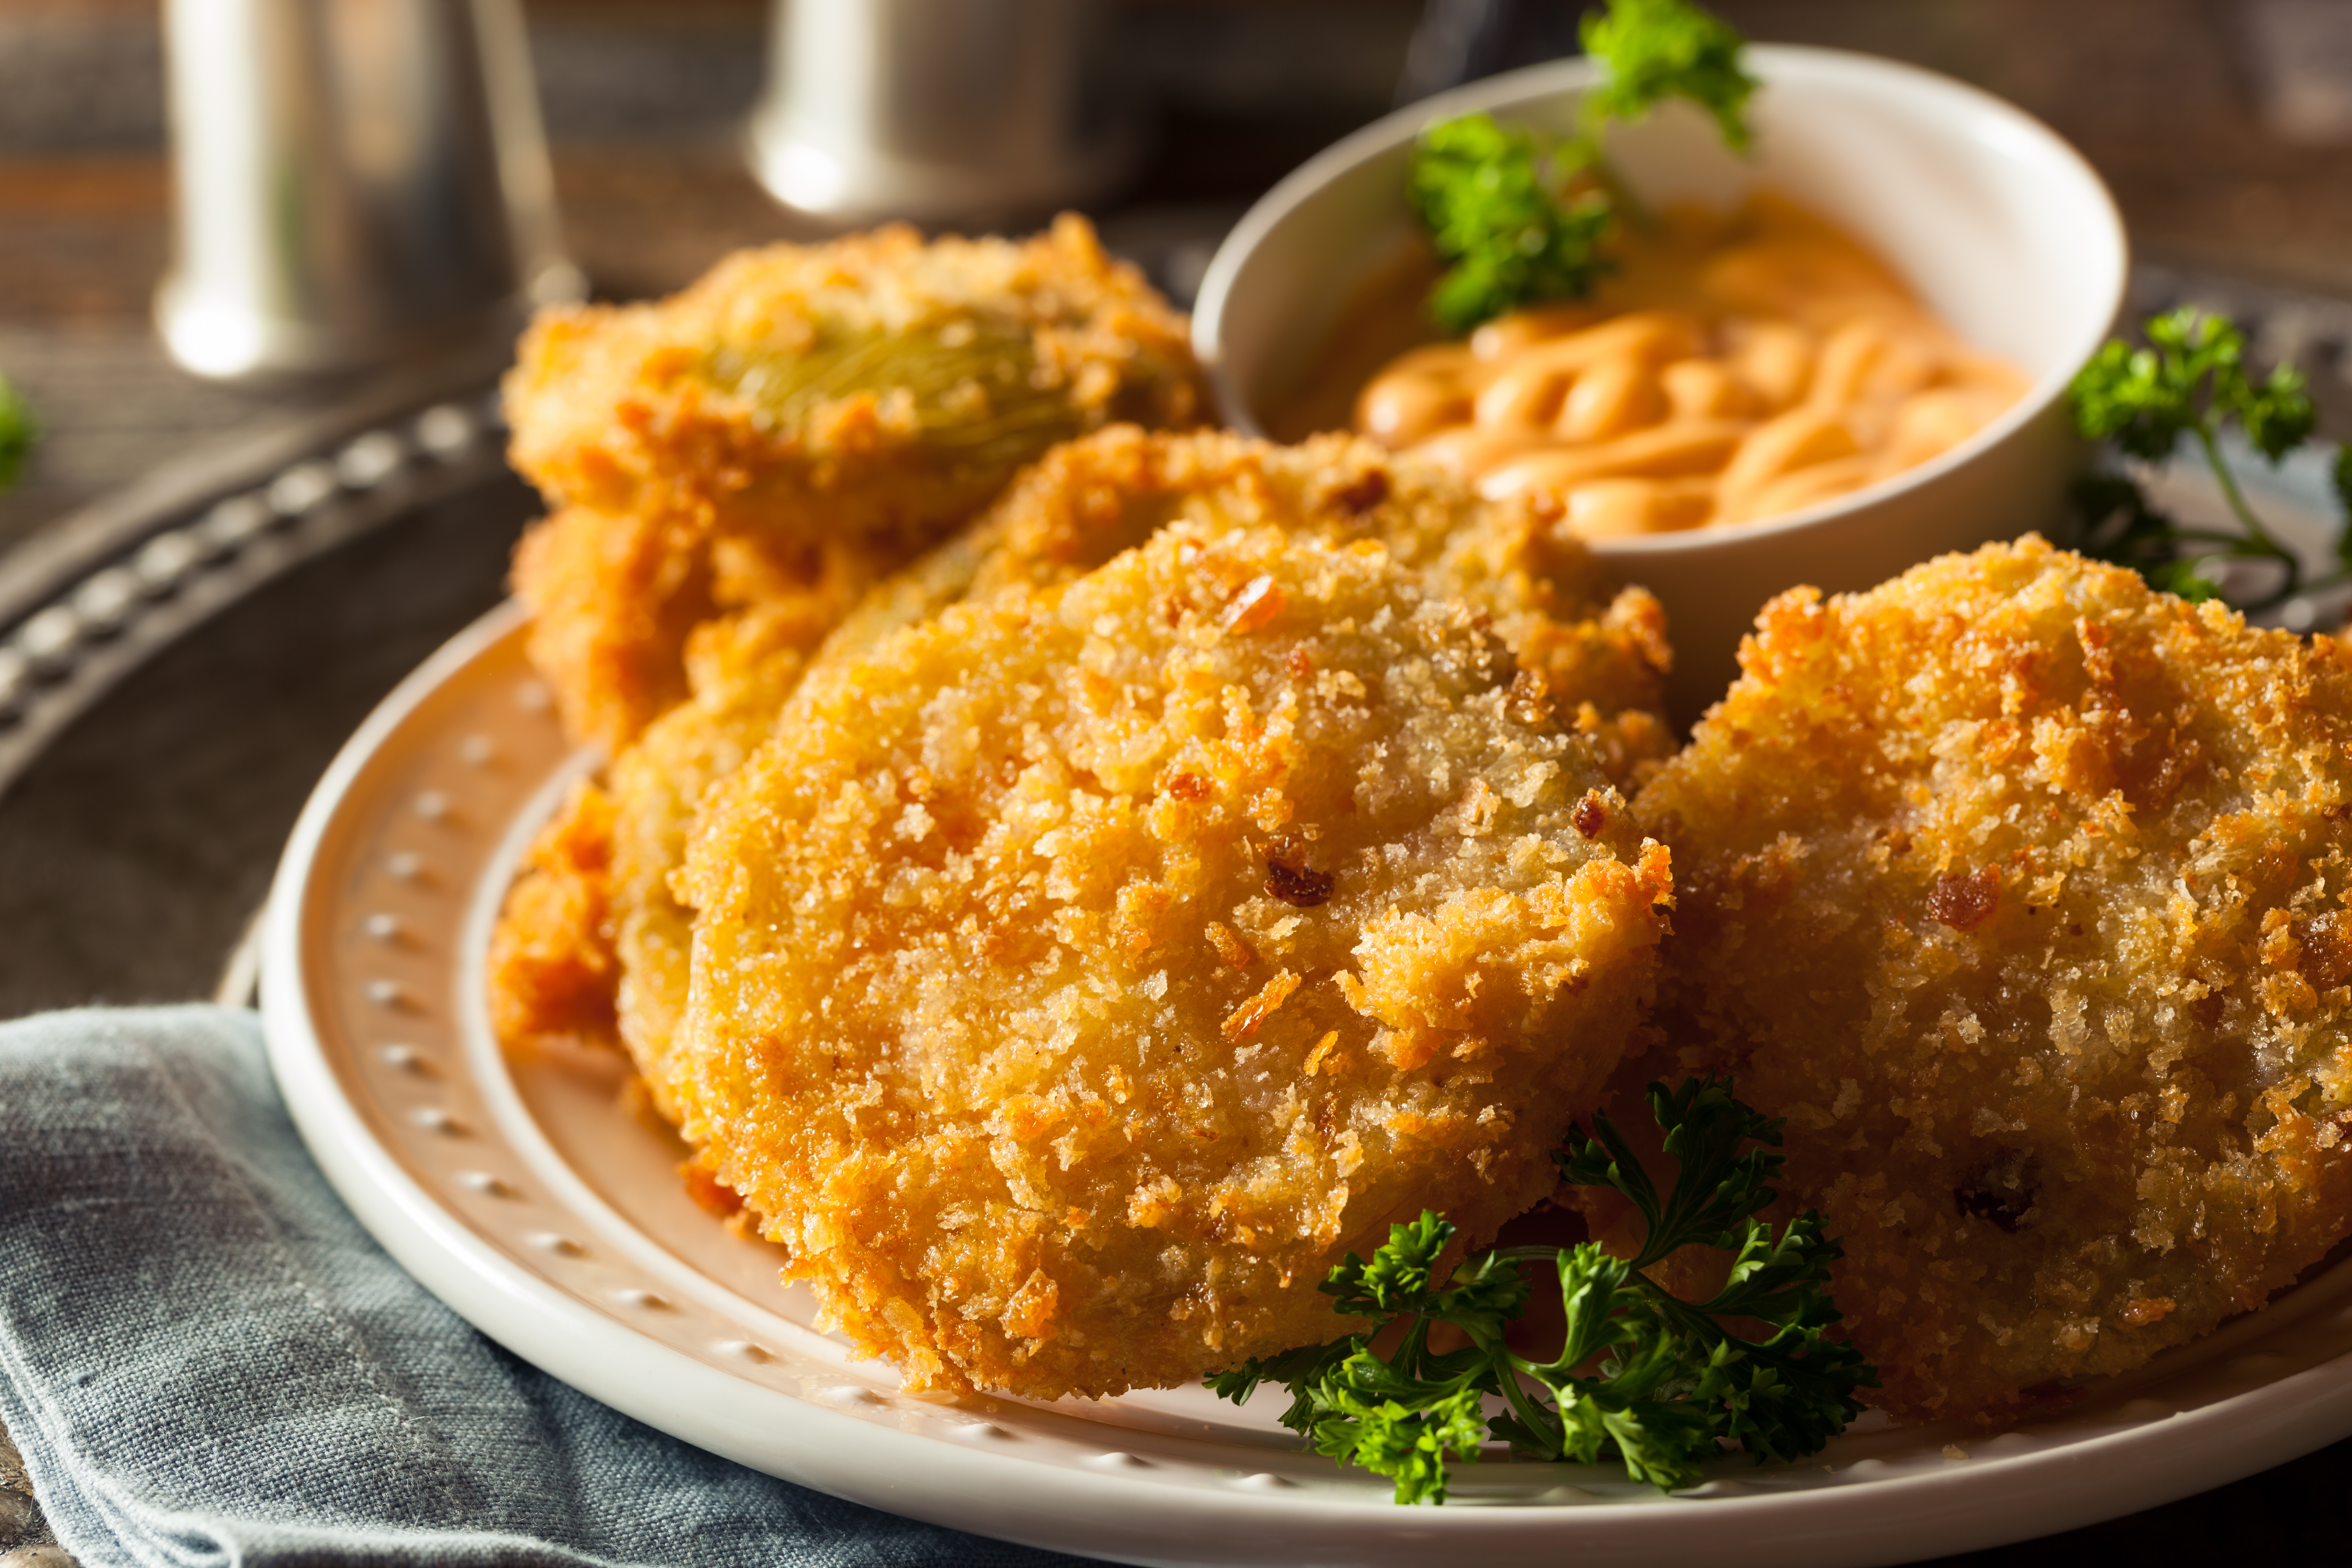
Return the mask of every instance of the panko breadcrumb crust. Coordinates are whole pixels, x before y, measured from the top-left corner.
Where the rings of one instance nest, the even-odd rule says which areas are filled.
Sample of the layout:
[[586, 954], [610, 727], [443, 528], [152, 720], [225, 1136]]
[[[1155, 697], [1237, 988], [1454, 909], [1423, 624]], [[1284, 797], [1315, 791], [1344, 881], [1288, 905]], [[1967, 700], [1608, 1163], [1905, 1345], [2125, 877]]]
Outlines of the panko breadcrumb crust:
[[1551, 1149], [1600, 1090], [1645, 1001], [1670, 879], [1665, 852], [1642, 837], [1586, 742], [1567, 731], [1451, 576], [1409, 567], [1391, 542], [1180, 520], [1086, 577], [969, 599], [801, 686], [765, 746], [714, 794], [690, 845], [679, 888], [696, 908], [684, 1129], [862, 1350], [893, 1358], [915, 1388], [992, 1388], [1044, 1397], [1171, 1384], [1343, 1328], [1316, 1288], [1331, 1264], [1428, 1206], [1483, 1237], [1549, 1189]]
[[2352, 669], [2342, 644], [2252, 629], [2219, 603], [2193, 605], [2032, 538], [1931, 562], [1870, 593], [1828, 600], [1801, 589], [1767, 605], [1741, 655], [1743, 676], [1638, 800], [1638, 814], [1672, 846], [1679, 891], [1661, 987], [1658, 1048], [1620, 1081], [1730, 1071], [1741, 1098], [1788, 1122], [1783, 1210], [1818, 1206], [1845, 1247], [1834, 1299], [1886, 1384], [1878, 1401], [1900, 1415], [2011, 1418], [2055, 1381], [2120, 1372], [2266, 1300], [2352, 1228]]
[[614, 984], [608, 993], [607, 1031], [630, 1053], [654, 1110], [674, 1126], [680, 1115], [669, 1093], [671, 1052], [687, 998], [691, 914], [670, 886], [700, 800], [764, 740], [780, 707], [856, 596], [851, 591], [870, 580], [855, 562], [836, 559], [831, 569], [789, 585], [778, 584], [749, 608], [697, 627], [687, 650], [691, 698], [656, 721], [606, 770], [612, 831], [604, 925], [614, 952]]
[[608, 932], [613, 835], [612, 798], [591, 782], [575, 786], [528, 849], [521, 868], [491, 935], [487, 956], [487, 992], [492, 1029], [501, 1042], [519, 1048], [550, 1037], [608, 1040], [619, 964]]
[[[1605, 773], [1621, 787], [1672, 749], [1658, 709], [1668, 659], [1662, 613], [1645, 591], [1624, 590], [1601, 605], [1590, 555], [1528, 512], [1485, 505], [1454, 479], [1341, 436], [1286, 447], [1221, 433], [1165, 434], [1119, 426], [1058, 447], [1024, 471], [980, 521], [907, 570], [888, 576], [844, 614], [845, 591], [858, 580], [855, 551], [836, 551], [782, 573], [767, 555], [743, 554], [731, 570], [741, 578], [764, 564], [768, 576], [738, 591], [753, 607], [711, 617], [694, 631], [684, 663], [690, 695], [616, 756], [595, 805], [606, 813], [610, 869], [540, 866], [520, 882], [499, 929], [506, 950], [604, 955], [605, 1010], [600, 1021], [577, 992], [555, 997], [524, 966], [491, 972], [503, 1039], [519, 1046], [547, 1033], [625, 1043], [661, 1111], [676, 1120], [669, 1061], [677, 1021], [685, 1008], [690, 911], [668, 887], [704, 792], [744, 761], [808, 669], [844, 670], [883, 637], [962, 599], [1016, 585], [1045, 586], [1090, 572], [1179, 517], [1211, 531], [1269, 524], [1295, 532], [1381, 540], [1406, 560], [1440, 567], [1475, 595], [1572, 725], [1599, 746]], [[599, 931], [544, 926], [568, 917], [594, 918]], [[538, 885], [568, 881], [561, 896]]]
[[554, 693], [567, 734], [615, 753], [656, 716], [688, 694], [681, 651], [693, 626], [715, 614], [707, 529], [685, 512], [638, 514], [573, 506], [560, 509], [529, 529], [517, 544], [510, 576], [513, 590], [532, 613], [526, 654]]
[[504, 388], [517, 468], [553, 494], [602, 510], [662, 510], [686, 501], [709, 508], [720, 526], [770, 527], [827, 539], [928, 531], [968, 515], [1024, 462], [1055, 442], [1117, 421], [1186, 426], [1207, 410], [1184, 320], [1129, 265], [1110, 259], [1085, 218], [1066, 213], [1045, 233], [1023, 240], [949, 237], [929, 241], [899, 225], [813, 246], [785, 244], [736, 253], [680, 294], [649, 304], [561, 308], [541, 312], [525, 336]]
[[855, 546], [883, 570], [897, 566], [987, 504], [1015, 470], [1057, 441], [1122, 420], [1180, 428], [1198, 422], [1207, 405], [1183, 320], [1129, 266], [1111, 261], [1083, 218], [1068, 216], [1028, 240], [922, 238], [902, 226], [814, 246], [782, 245], [733, 256], [677, 297], [649, 304], [542, 311], [525, 336], [504, 387], [513, 462], [560, 510], [518, 550], [513, 582], [535, 615], [530, 650], [573, 732], [615, 752], [686, 693], [681, 648], [691, 626], [745, 601], [714, 571], [713, 541], [737, 537], [757, 551]]

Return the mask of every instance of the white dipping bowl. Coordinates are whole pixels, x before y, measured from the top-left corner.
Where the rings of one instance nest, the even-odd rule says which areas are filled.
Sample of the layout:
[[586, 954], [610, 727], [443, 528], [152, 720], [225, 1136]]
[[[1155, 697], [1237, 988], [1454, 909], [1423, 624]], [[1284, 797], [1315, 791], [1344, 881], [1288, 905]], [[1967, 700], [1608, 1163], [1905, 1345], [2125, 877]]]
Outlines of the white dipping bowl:
[[[1591, 543], [1612, 582], [1647, 585], [1665, 605], [1676, 657], [1668, 707], [1685, 724], [1720, 696], [1736, 672], [1737, 646], [1767, 597], [1803, 583], [1831, 593], [1865, 589], [1933, 555], [2060, 524], [2067, 482], [2081, 459], [2063, 397], [2068, 382], [2111, 330], [2123, 300], [2127, 261], [2124, 230], [2109, 193], [2081, 156], [2048, 129], [2010, 104], [1944, 76], [1876, 58], [1812, 47], [1752, 46], [1746, 59], [1762, 85], [1749, 103], [1755, 146], [1746, 159], [1724, 148], [1709, 119], [1680, 102], [1611, 134], [1610, 155], [1633, 187], [1652, 203], [1689, 197], [1727, 207], [1760, 182], [1834, 221], [1891, 263], [1928, 307], [1971, 344], [2009, 358], [2035, 378], [2028, 394], [1991, 426], [1937, 458], [1845, 498], [1759, 521]], [[1370, 273], [1399, 252], [1414, 223], [1405, 195], [1412, 142], [1428, 124], [1472, 111], [1566, 132], [1597, 67], [1579, 58], [1496, 76], [1393, 113], [1312, 158], [1255, 205], [1221, 247], [1204, 278], [1193, 321], [1194, 342], [1231, 424], [1248, 434], [1265, 434], [1264, 412], [1295, 395]]]

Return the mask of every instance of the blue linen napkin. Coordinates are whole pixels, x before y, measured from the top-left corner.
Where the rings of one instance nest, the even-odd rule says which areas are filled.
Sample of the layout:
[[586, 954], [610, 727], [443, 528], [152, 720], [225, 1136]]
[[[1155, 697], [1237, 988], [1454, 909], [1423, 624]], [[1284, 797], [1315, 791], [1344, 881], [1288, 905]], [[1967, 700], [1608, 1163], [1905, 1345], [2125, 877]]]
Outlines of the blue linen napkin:
[[48, 1015], [0, 1026], [0, 1421], [17, 1444], [57, 1539], [85, 1565], [531, 1564], [1051, 1565], [1074, 1560], [910, 1521], [758, 1474], [658, 1433], [553, 1380], [483, 1337], [431, 1296], [375, 1245], [326, 1185], [289, 1121], [264, 1058], [258, 1019], [249, 1012], [190, 1006]]

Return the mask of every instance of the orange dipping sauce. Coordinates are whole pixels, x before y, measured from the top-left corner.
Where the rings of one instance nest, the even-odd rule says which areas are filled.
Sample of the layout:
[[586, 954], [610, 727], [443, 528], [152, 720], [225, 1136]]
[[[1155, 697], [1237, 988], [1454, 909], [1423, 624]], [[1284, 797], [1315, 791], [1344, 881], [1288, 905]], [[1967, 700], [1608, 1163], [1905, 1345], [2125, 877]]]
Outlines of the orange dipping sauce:
[[[1783, 197], [1759, 191], [1730, 215], [1672, 206], [1644, 233], [1628, 225], [1616, 247], [1617, 269], [1587, 301], [1520, 310], [1481, 325], [1467, 341], [1412, 347], [1354, 385], [1352, 426], [1392, 449], [1423, 457], [1462, 474], [1490, 500], [1534, 491], [1555, 499], [1574, 531], [1596, 539], [1758, 521], [1843, 496], [1931, 459], [1980, 430], [2024, 395], [2030, 379], [2010, 363], [1969, 347], [1924, 308], [1884, 261], [1831, 224]], [[1328, 426], [1346, 350], [1336, 342], [1333, 362], [1286, 421], [1292, 430]], [[1363, 310], [1393, 312], [1402, 296], [1420, 299], [1419, 280], [1392, 279]], [[1340, 343], [1379, 339], [1343, 321]]]

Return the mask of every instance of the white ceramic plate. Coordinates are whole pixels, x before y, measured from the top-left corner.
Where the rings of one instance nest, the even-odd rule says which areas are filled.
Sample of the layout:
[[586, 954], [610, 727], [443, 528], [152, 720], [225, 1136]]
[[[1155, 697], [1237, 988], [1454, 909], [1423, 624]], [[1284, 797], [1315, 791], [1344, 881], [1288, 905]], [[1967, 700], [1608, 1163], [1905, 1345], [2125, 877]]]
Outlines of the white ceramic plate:
[[583, 762], [568, 754], [547, 696], [520, 657], [520, 616], [510, 607], [487, 617], [406, 680], [347, 745], [300, 817], [272, 893], [264, 948], [264, 1005], [272, 1060], [297, 1123], [335, 1188], [394, 1257], [479, 1329], [553, 1374], [650, 1425], [756, 1468], [880, 1508], [1002, 1538], [1133, 1563], [1427, 1563], [1433, 1552], [1487, 1563], [1702, 1563], [1736, 1552], [1754, 1565], [1892, 1563], [2029, 1537], [2139, 1509], [2247, 1475], [2352, 1432], [2352, 1266], [2335, 1268], [2260, 1313], [2098, 1391], [2066, 1417], [1987, 1439], [1956, 1428], [1892, 1428], [1874, 1413], [1809, 1463], [1763, 1468], [1727, 1456], [1696, 1490], [1665, 1499], [1603, 1470], [1488, 1461], [1459, 1469], [1454, 1500], [1441, 1510], [1395, 1508], [1384, 1484], [1307, 1453], [1269, 1420], [1278, 1392], [1237, 1413], [1197, 1388], [1058, 1405], [908, 1396], [891, 1371], [811, 1328], [813, 1301], [776, 1284], [777, 1254], [737, 1237], [688, 1199], [675, 1173], [682, 1148], [620, 1106], [618, 1061], [596, 1054], [506, 1063], [487, 1031], [481, 954], [515, 858]]

